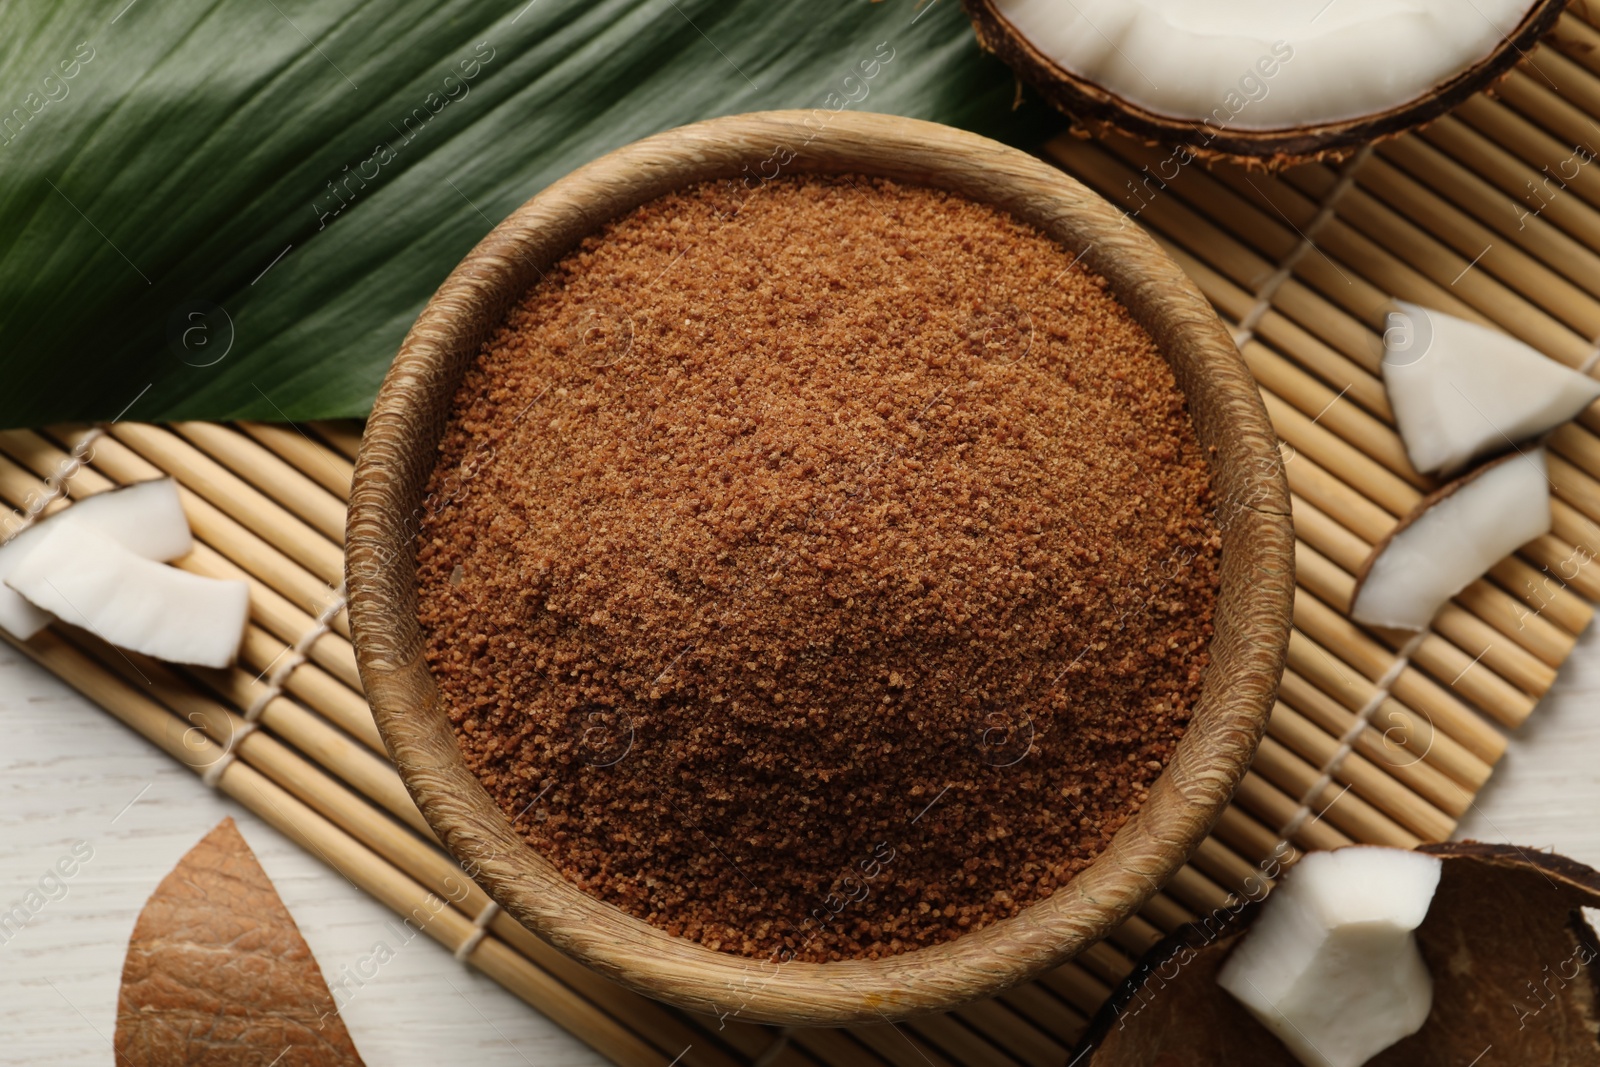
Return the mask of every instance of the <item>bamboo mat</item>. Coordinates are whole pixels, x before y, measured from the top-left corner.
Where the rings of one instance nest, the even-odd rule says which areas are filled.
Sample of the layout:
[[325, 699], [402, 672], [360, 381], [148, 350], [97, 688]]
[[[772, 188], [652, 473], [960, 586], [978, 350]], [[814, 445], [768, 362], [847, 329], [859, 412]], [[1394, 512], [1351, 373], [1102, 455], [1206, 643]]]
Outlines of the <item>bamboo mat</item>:
[[1378, 376], [1385, 302], [1394, 296], [1503, 328], [1565, 364], [1592, 369], [1600, 336], [1600, 179], [1590, 165], [1600, 133], [1600, 32], [1576, 8], [1492, 97], [1478, 97], [1429, 128], [1335, 166], [1304, 166], [1273, 176], [1231, 167], [1180, 166], [1170, 153], [1125, 142], [1056, 139], [1045, 154], [1133, 215], [1174, 254], [1233, 328], [1281, 437], [1298, 538], [1295, 628], [1280, 700], [1255, 765], [1213, 835], [1163, 893], [1103, 944], [1033, 983], [946, 1015], [844, 1030], [787, 1030], [692, 1016], [633, 995], [566, 959], [502, 914], [438, 847], [387, 761], [359, 686], [342, 597], [342, 527], [358, 430], [353, 425], [115, 425], [0, 432], [0, 498], [24, 514], [47, 513], [113, 485], [173, 474], [200, 545], [179, 565], [197, 573], [249, 581], [253, 616], [238, 666], [227, 671], [177, 670], [116, 651], [73, 628], [51, 628], [20, 648], [83, 693], [615, 1063], [635, 1067], [831, 1067], [839, 1065], [1058, 1067], [1094, 1012], [1143, 951], [1174, 927], [1258, 893], [1294, 852], [1360, 841], [1405, 846], [1447, 838], [1504, 751], [1504, 731], [1528, 717], [1590, 619], [1600, 572], [1600, 410], [1592, 410], [1550, 439], [1555, 528], [1464, 591], [1421, 637], [1359, 628], [1345, 616], [1356, 567], [1432, 483], [1409, 468]]

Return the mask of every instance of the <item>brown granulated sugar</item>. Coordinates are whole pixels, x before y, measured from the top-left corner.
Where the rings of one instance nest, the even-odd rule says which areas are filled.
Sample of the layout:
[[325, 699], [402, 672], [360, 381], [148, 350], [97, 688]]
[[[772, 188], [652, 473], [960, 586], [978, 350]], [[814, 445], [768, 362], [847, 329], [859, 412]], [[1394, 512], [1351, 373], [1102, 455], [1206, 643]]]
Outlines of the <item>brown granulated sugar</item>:
[[1093, 860], [1141, 803], [1184, 730], [1208, 658], [1220, 536], [1211, 518], [1206, 460], [1168, 366], [1105, 283], [1041, 233], [992, 208], [937, 191], [863, 177], [772, 180], [757, 191], [715, 182], [663, 197], [610, 224], [562, 261], [514, 307], [464, 378], [438, 458], [419, 541], [420, 623], [465, 759], [523, 837], [583, 890], [667, 931], [734, 954], [815, 961], [884, 956], [946, 941], [1047, 897]]

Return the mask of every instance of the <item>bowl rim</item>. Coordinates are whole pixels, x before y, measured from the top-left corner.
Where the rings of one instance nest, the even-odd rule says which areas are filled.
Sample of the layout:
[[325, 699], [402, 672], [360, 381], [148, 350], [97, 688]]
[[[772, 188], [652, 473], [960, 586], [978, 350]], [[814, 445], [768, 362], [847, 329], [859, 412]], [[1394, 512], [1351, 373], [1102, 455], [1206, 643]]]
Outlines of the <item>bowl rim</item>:
[[[640, 993], [722, 1019], [801, 1025], [844, 1025], [939, 1011], [1020, 983], [1090, 947], [1138, 909], [1179, 869], [1229, 802], [1265, 730], [1287, 650], [1294, 585], [1288, 491], [1278, 447], [1254, 380], [1210, 305], [1169, 256], [1122, 213], [1059, 169], [999, 142], [933, 123], [884, 115], [815, 109], [733, 115], [670, 130], [617, 149], [548, 186], [503, 220], [456, 267], [422, 311], [383, 380], [358, 455], [347, 528], [346, 565], [350, 620], [360, 673], [377, 725], [408, 789], [445, 848], [503, 909], [557, 949]], [[881, 959], [818, 963], [734, 956], [673, 936], [581, 891], [521, 839], [466, 765], [425, 662], [416, 611], [415, 534], [446, 413], [463, 371], [510, 304], [548, 266], [605, 222], [664, 192], [701, 180], [728, 178], [755, 192], [778, 173], [865, 173], [941, 187], [1000, 207], [1040, 227], [1110, 281], [1112, 291], [1156, 338], [1186, 393], [1199, 437], [1209, 450], [1224, 553], [1211, 661], [1190, 727], [1141, 808], [1101, 855], [1063, 887], [1014, 916], [939, 945]]]

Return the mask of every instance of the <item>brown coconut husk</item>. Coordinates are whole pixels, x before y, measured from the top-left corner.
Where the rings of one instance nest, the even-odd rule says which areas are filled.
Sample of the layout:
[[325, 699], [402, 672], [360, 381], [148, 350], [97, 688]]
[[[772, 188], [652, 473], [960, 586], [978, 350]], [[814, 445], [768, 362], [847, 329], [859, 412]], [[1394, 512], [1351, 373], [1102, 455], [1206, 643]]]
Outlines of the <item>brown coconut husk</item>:
[[[1439, 888], [1416, 938], [1434, 981], [1433, 1008], [1422, 1029], [1371, 1059], [1368, 1067], [1456, 1067], [1538, 1063], [1550, 1067], [1590, 1067], [1600, 1063], [1600, 986], [1593, 969], [1600, 964], [1600, 941], [1578, 909], [1600, 906], [1600, 872], [1560, 856], [1515, 847], [1468, 842], [1423, 846], [1444, 861]], [[1226, 1064], [1230, 1067], [1299, 1067], [1299, 1061], [1216, 981], [1218, 971], [1260, 911], [1253, 905], [1182, 928], [1152, 950], [1096, 1017], [1070, 1062], [1075, 1067], [1183, 1067]]]

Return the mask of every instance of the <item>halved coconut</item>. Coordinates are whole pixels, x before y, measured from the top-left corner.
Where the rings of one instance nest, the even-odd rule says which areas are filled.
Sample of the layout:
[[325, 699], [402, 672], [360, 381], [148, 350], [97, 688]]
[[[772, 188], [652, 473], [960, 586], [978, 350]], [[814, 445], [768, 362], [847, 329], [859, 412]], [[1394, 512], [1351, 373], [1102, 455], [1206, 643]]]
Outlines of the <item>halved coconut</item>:
[[1418, 471], [1453, 473], [1475, 457], [1505, 450], [1515, 443], [1535, 438], [1573, 418], [1600, 397], [1600, 381], [1561, 365], [1509, 335], [1454, 316], [1396, 300], [1397, 310], [1389, 314], [1382, 368], [1384, 382], [1408, 456]]
[[1350, 614], [1355, 621], [1375, 626], [1413, 630], [1424, 630], [1442, 605], [1510, 553], [1551, 529], [1550, 489], [1543, 448], [1511, 453], [1484, 465], [1426, 497], [1374, 548], [1358, 574]]
[[145, 558], [95, 528], [65, 515], [48, 525], [6, 579], [6, 584], [37, 607], [92, 632], [111, 644], [173, 662], [215, 667], [230, 666], [241, 641], [248, 616], [249, 594], [247, 583], [206, 578]]
[[[138, 556], [162, 562], [180, 559], [193, 549], [193, 538], [184, 513], [176, 482], [168, 477], [110, 490], [84, 498], [68, 508], [25, 527], [0, 546], [0, 583], [4, 582], [15, 567], [52, 525], [70, 515], [73, 520], [107, 535]], [[27, 640], [50, 623], [51, 617], [7, 586], [0, 584], [0, 626], [19, 640]]]
[[983, 46], [997, 54], [1056, 107], [1091, 127], [1108, 126], [1144, 139], [1185, 145], [1194, 154], [1174, 160], [1179, 168], [1197, 155], [1285, 162], [1337, 155], [1436, 118], [1503, 74], [1556, 21], [1564, 0], [1314, 0], [1299, 4], [1270, 0], [962, 0]]
[[[1600, 996], [1600, 944], [1580, 909], [1600, 907], [1600, 872], [1559, 856], [1511, 846], [1453, 843], [1422, 847], [1443, 862], [1437, 888], [1415, 938], [1433, 981], [1432, 1006], [1421, 1029], [1371, 1058], [1370, 1067], [1460, 1067], [1511, 1064], [1600, 1064], [1596, 1019]], [[1076, 1067], [1143, 1067], [1198, 1064], [1234, 1067], [1298, 1067], [1287, 1047], [1216, 982], [1231, 953], [1248, 942], [1263, 909], [1247, 906], [1216, 912], [1201, 922], [1180, 929], [1150, 952], [1096, 1018], [1070, 1062]], [[1354, 1016], [1350, 1027], [1367, 1026], [1367, 1017]]]

